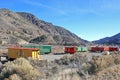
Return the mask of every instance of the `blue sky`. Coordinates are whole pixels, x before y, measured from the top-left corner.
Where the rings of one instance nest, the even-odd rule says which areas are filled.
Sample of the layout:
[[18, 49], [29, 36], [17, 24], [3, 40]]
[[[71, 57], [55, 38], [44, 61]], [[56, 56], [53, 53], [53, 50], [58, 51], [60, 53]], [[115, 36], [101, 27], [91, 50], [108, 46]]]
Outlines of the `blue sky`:
[[10, 0], [0, 0], [0, 8], [7, 8], [15, 12], [28, 12], [32, 13], [42, 20], [53, 23], [55, 25], [61, 26], [76, 34], [77, 35], [82, 38], [90, 41], [100, 39], [100, 38], [112, 36], [120, 32], [120, 0]]

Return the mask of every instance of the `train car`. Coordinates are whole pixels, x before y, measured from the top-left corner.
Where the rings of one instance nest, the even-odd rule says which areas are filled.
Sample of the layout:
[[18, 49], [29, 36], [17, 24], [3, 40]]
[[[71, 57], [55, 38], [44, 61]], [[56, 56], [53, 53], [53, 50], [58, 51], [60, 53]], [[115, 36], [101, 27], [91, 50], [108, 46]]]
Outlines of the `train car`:
[[87, 52], [88, 51], [87, 47], [82, 47], [82, 52]]
[[51, 53], [52, 47], [53, 46], [47, 45], [22, 45], [23, 48], [38, 48], [39, 50], [39, 54], [47, 54]]
[[89, 51], [92, 52], [96, 52], [97, 51], [97, 47], [95, 46], [96, 47], [93, 46], [89, 48]]
[[67, 53], [73, 54], [77, 52], [77, 47], [75, 46], [66, 46], [64, 52]]
[[41, 60], [41, 58], [39, 54], [39, 49], [33, 48], [8, 48], [7, 58], [10, 60], [14, 60], [14, 59], [22, 57], [26, 58], [31, 57], [34, 59], [38, 59]]
[[78, 48], [77, 46], [77, 52], [82, 52], [82, 49], [80, 45]]
[[109, 51], [109, 46], [104, 46], [104, 51]]
[[111, 47], [110, 45], [109, 50], [110, 51], [119, 51], [119, 48], [117, 47]]
[[104, 47], [102, 46], [98, 47], [97, 48], [97, 52], [103, 52], [104, 51]]
[[87, 47], [83, 46], [79, 46], [78, 48], [77, 46], [77, 52], [87, 52], [88, 51]]
[[97, 52], [110, 51], [119, 51], [119, 48], [118, 47], [110, 46], [96, 46], [94, 47], [90, 47], [90, 50], [89, 51], [93, 52]]
[[88, 51], [95, 52], [103, 52], [104, 51], [104, 47], [99, 46], [101, 47], [97, 46], [93, 46], [95, 47], [90, 47], [90, 50]]
[[47, 54], [51, 53], [52, 47], [53, 46], [47, 45], [41, 45], [39, 46], [35, 46], [36, 49], [37, 47], [40, 51], [40, 54]]

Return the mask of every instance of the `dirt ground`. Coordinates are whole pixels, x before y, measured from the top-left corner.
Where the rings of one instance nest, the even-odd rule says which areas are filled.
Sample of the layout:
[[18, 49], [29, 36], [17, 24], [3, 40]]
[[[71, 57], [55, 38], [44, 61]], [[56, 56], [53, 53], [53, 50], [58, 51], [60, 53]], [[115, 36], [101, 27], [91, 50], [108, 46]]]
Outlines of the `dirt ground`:
[[[68, 55], [72, 56], [74, 54], [66, 54], [60, 53], [62, 54], [58, 53], [60, 54], [51, 54], [41, 55], [42, 60], [53, 61], [56, 59], [59, 59], [66, 55]], [[87, 55], [88, 59], [88, 61], [90, 61], [92, 57], [93, 56], [97, 56], [102, 54], [100, 53], [88, 53], [88, 57]], [[6, 58], [5, 57], [1, 57], [1, 61], [6, 61]], [[78, 52], [77, 54], [79, 54]], [[84, 53], [83, 52], [83, 54], [84, 54]]]
[[58, 45], [54, 45], [53, 47], [52, 45], [52, 53], [58, 54], [61, 53], [59, 54], [64, 53], [64, 46], [59, 45], [58, 47]]
[[[74, 54], [64, 54], [60, 53], [62, 54], [53, 54], [45, 55], [41, 55], [42, 59], [45, 60], [52, 61], [56, 59], [59, 59], [66, 55], [68, 55], [72, 56]], [[90, 61], [93, 55], [94, 56], [98, 56], [103, 54], [101, 53], [88, 53], [88, 57], [87, 55], [88, 59], [88, 61]], [[84, 52], [81, 53], [86, 54]], [[78, 52], [77, 54], [79, 54]]]

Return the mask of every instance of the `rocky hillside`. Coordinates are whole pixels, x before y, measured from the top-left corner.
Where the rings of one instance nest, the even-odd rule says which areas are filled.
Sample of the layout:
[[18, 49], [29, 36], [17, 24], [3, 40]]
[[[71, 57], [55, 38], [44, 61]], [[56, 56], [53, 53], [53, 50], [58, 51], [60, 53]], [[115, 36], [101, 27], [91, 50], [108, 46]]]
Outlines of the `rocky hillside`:
[[22, 12], [13, 12], [7, 9], [0, 9], [0, 29], [1, 27], [0, 32], [0, 43], [13, 43], [22, 44], [30, 42], [32, 43], [47, 44], [84, 44], [88, 41], [86, 41], [80, 38], [74, 34], [67, 30], [61, 27], [53, 25], [54, 24], [50, 23], [40, 20], [35, 16], [33, 14]]
[[3, 43], [14, 43], [14, 44], [18, 43], [20, 44], [30, 42], [28, 41], [34, 38], [35, 38], [40, 35], [45, 34], [45, 33], [44, 31], [40, 29], [36, 26], [32, 24], [21, 16], [20, 15], [13, 12], [7, 9], [0, 9], [0, 42]]
[[99, 44], [111, 44], [120, 45], [120, 33], [117, 34], [111, 37], [107, 37], [99, 40], [93, 41], [94, 43]]

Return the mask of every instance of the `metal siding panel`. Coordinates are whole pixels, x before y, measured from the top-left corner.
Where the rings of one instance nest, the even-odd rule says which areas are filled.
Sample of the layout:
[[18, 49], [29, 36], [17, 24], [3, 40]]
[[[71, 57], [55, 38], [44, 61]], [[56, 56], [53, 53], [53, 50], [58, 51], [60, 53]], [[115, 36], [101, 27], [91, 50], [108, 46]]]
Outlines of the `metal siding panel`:
[[82, 47], [82, 52], [86, 52], [87, 51], [87, 47]]
[[19, 50], [12, 49], [8, 49], [8, 58], [18, 58], [19, 57], [18, 52], [19, 54]]

